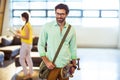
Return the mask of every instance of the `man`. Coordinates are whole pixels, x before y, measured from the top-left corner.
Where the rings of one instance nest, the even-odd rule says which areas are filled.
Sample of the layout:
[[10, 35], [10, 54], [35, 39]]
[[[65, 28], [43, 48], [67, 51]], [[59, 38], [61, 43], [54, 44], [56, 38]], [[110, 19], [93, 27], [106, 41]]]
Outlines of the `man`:
[[[76, 52], [76, 34], [74, 29], [72, 26], [61, 49], [57, 58], [54, 65], [52, 62], [54, 57], [60, 43], [69, 25], [66, 21], [67, 20], [65, 20], [68, 15], [69, 11], [69, 9], [67, 5], [65, 4], [59, 4], [55, 7], [56, 21], [53, 21], [45, 24], [39, 38], [38, 45], [38, 50], [42, 59], [48, 68], [52, 70], [51, 71], [47, 79], [47, 80], [69, 80], [69, 78], [63, 79], [62, 79], [61, 74], [61, 68], [62, 68], [67, 65], [70, 61], [72, 61], [73, 67], [71, 69], [72, 73], [74, 73], [76, 66], [76, 57], [77, 59]], [[45, 50], [45, 46], [47, 42], [47, 53]]]

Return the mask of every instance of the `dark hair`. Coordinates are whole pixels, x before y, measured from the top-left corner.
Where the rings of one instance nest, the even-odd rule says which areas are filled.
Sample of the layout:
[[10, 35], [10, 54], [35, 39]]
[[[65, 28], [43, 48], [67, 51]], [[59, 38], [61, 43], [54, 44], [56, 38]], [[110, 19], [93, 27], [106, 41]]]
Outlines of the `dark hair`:
[[26, 19], [26, 24], [29, 20], [29, 14], [26, 12], [25, 12], [20, 15]]
[[59, 3], [61, 4], [59, 4], [55, 7], [55, 11], [58, 9], [64, 9], [66, 12], [67, 15], [69, 13], [69, 9], [67, 5], [65, 4]]

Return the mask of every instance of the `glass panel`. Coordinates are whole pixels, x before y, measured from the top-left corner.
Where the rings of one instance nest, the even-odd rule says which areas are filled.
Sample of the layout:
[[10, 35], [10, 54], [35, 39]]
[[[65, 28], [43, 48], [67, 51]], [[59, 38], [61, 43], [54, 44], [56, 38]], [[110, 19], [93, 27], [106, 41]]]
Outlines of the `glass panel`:
[[48, 16], [55, 16], [55, 11], [48, 11]]
[[[99, 4], [100, 9], [119, 9], [119, 0], [99, 0], [98, 6]], [[106, 3], [107, 3], [107, 4], [106, 5]]]
[[24, 12], [29, 12], [27, 11], [14, 11], [13, 13], [14, 15], [12, 16], [22, 16], [20, 15]]
[[30, 2], [30, 9], [46, 9], [46, 2]]
[[[79, 25], [83, 24], [83, 26], [94, 27], [98, 27], [102, 26], [106, 27], [111, 26], [118, 26], [118, 18], [110, 18], [113, 17], [118, 17], [118, 11], [114, 11], [117, 10], [119, 10], [119, 0], [10, 0], [13, 2], [12, 5], [12, 11], [13, 24], [17, 25], [20, 24], [21, 24], [20, 19], [17, 17], [20, 16], [22, 12], [25, 12], [30, 11], [32, 18], [31, 20], [34, 25], [40, 25], [50, 21], [56, 18], [50, 18], [51, 16], [55, 16], [54, 9], [56, 5], [60, 3], [64, 3], [67, 4], [70, 10], [70, 12], [67, 18], [67, 21], [75, 25]], [[102, 10], [101, 15], [101, 16], [105, 18], [99, 18], [100, 15], [100, 10]], [[46, 10], [48, 10], [48, 13], [46, 13]], [[90, 17], [88, 18], [83, 18], [85, 17]], [[112, 11], [107, 11], [107, 10], [111, 10]], [[41, 18], [41, 17], [45, 17], [46, 18]], [[94, 17], [98, 17], [98, 18], [94, 18]], [[83, 15], [84, 17], [81, 16]], [[83, 10], [83, 14], [82, 12]], [[90, 11], [87, 11], [88, 10]]]
[[82, 21], [82, 26], [87, 27], [113, 27], [118, 26], [119, 20], [116, 18], [83, 18]]
[[46, 0], [49, 2], [64, 2], [64, 0]]
[[99, 4], [97, 4], [101, 1], [99, 0], [83, 0], [82, 5], [82, 9], [99, 9]]
[[83, 19], [79, 18], [67, 18], [66, 21], [72, 25], [81, 25], [82, 20], [81, 22], [81, 20]]
[[82, 0], [64, 0], [67, 2], [80, 2], [84, 0]]
[[30, 0], [11, 0], [13, 1], [17, 1], [15, 2], [20, 1], [18, 2], [26, 1], [26, 2]]
[[68, 15], [69, 16], [73, 16], [80, 17], [81, 15], [81, 11], [70, 11]]
[[23, 22], [21, 18], [13, 18], [13, 25], [17, 25], [22, 26], [23, 24]]
[[46, 9], [54, 9], [57, 4], [59, 4], [59, 2], [47, 2]]
[[29, 2], [13, 2], [13, 7], [11, 8], [16, 9], [29, 9]]
[[33, 1], [42, 2], [46, 2], [48, 0], [11, 0], [14, 1], [18, 2], [19, 1], [20, 2], [25, 1], [26, 2], [30, 1], [35, 2]]
[[119, 0], [83, 0], [82, 5], [82, 9], [119, 9]]
[[118, 12], [116, 11], [102, 11], [101, 15], [103, 16], [101, 17], [118, 17]]
[[67, 6], [68, 4], [69, 9], [82, 9], [82, 3], [80, 2], [66, 2]]
[[31, 11], [31, 16], [44, 16], [45, 18], [46, 14], [45, 11]]
[[83, 11], [83, 16], [86, 17], [99, 17], [99, 11], [92, 11], [88, 10], [90, 11]]
[[31, 25], [42, 25], [46, 23], [46, 18], [32, 18], [30, 19]]
[[29, 1], [36, 2], [34, 1], [41, 2], [46, 2], [48, 0], [31, 0]]

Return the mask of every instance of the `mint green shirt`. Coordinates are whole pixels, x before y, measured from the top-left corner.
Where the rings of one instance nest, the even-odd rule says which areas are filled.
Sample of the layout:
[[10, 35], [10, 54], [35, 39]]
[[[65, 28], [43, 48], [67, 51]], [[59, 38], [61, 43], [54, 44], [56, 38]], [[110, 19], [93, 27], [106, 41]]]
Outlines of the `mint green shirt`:
[[[44, 25], [39, 37], [38, 46], [38, 50], [40, 54], [40, 56], [44, 56], [49, 57], [47, 58], [51, 61], [53, 61], [53, 59], [60, 43], [69, 25], [67, 22], [62, 30], [62, 31], [61, 33], [60, 28], [56, 22], [57, 21], [53, 21], [51, 22], [50, 22]], [[76, 35], [75, 30], [72, 26], [66, 38], [65, 42], [64, 42], [62, 47], [57, 58], [55, 62], [56, 67], [61, 68], [59, 67], [63, 67], [71, 61], [69, 60], [75, 59], [77, 58], [76, 51]], [[45, 45], [47, 42], [47, 52], [45, 52]]]

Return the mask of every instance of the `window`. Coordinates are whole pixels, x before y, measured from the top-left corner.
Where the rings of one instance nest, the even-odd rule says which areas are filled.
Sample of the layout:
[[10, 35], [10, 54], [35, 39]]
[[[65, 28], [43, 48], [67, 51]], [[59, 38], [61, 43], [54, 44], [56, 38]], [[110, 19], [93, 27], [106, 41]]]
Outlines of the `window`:
[[[104, 26], [111, 26], [115, 24], [118, 25], [119, 21], [118, 20], [119, 0], [11, 0], [12, 6], [12, 24], [13, 26], [18, 25], [22, 24], [21, 23], [20, 19], [19, 19], [22, 12], [29, 12], [31, 17], [31, 19], [30, 20], [32, 25], [42, 25], [47, 22], [55, 19], [55, 15], [54, 8], [58, 3], [65, 3], [69, 6], [70, 10], [70, 12], [67, 18], [67, 21], [71, 23], [73, 25], [82, 25], [88, 27], [96, 27], [103, 26], [102, 24], [106, 24]], [[106, 3], [108, 4], [105, 4]]]

